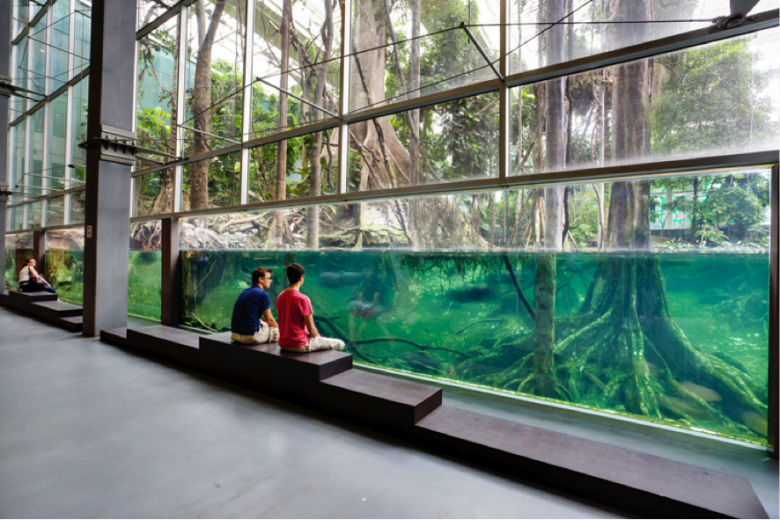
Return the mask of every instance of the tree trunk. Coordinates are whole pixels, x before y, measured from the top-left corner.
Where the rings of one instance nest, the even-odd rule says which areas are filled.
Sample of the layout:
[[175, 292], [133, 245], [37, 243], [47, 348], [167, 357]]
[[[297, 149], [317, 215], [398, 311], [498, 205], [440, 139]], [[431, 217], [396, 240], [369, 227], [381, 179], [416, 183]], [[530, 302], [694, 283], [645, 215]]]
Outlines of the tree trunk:
[[[283, 0], [282, 17], [280, 31], [280, 44], [281, 50], [280, 67], [281, 71], [280, 80], [280, 88], [288, 91], [289, 73], [290, 27], [292, 21], [291, 0]], [[287, 140], [277, 142], [276, 173], [276, 201], [286, 200], [287, 147]], [[276, 210], [274, 220], [272, 238], [275, 247], [283, 246], [286, 224], [283, 210]], [[277, 125], [281, 132], [287, 129], [288, 109], [288, 95], [280, 91]]]
[[[334, 35], [333, 12], [334, 6], [330, 0], [324, 0], [324, 6], [325, 18], [321, 32], [323, 44], [323, 54], [321, 63], [316, 70], [316, 81], [314, 93], [314, 105], [320, 107], [324, 104], [327, 80], [327, 71], [332, 50]], [[321, 195], [322, 178], [321, 173], [321, 161], [323, 137], [323, 132], [318, 132], [314, 134], [310, 160], [310, 172], [311, 196]], [[307, 247], [316, 250], [319, 246], [319, 206], [311, 206], [307, 211]], [[320, 121], [323, 115], [321, 111], [314, 109], [314, 122]]]
[[[212, 112], [210, 106], [212, 102], [212, 79], [211, 75], [212, 55], [212, 49], [217, 31], [225, 5], [225, 0], [216, 0], [210, 21], [206, 24], [205, 0], [197, 0], [195, 4], [198, 27], [198, 53], [195, 70], [194, 84], [190, 101], [194, 127], [197, 131], [193, 133], [193, 156], [208, 152], [211, 148], [209, 134], [211, 130]], [[209, 169], [210, 161], [204, 160], [190, 164], [190, 209], [196, 210], [208, 207], [209, 203], [208, 192]]]

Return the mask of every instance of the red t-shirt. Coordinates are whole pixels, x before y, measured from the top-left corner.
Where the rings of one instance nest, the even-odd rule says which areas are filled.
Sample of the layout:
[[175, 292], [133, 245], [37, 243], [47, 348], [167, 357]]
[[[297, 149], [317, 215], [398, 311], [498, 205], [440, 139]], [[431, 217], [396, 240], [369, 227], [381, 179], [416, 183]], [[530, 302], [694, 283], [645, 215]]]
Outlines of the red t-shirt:
[[299, 348], [307, 344], [309, 340], [309, 334], [304, 322], [304, 317], [313, 314], [311, 303], [308, 297], [296, 290], [287, 289], [281, 292], [278, 296], [276, 302], [276, 307], [278, 318], [280, 335], [279, 342], [280, 347], [287, 348]]

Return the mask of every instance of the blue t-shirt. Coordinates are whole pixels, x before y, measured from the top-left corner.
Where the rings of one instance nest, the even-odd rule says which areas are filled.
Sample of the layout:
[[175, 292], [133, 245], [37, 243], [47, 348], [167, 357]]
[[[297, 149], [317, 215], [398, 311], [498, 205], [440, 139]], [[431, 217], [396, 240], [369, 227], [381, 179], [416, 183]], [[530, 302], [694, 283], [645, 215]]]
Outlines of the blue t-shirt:
[[231, 327], [231, 332], [242, 335], [254, 335], [259, 329], [259, 323], [262, 313], [266, 310], [270, 309], [270, 298], [268, 294], [258, 286], [253, 286], [241, 292], [235, 303], [232, 316]]

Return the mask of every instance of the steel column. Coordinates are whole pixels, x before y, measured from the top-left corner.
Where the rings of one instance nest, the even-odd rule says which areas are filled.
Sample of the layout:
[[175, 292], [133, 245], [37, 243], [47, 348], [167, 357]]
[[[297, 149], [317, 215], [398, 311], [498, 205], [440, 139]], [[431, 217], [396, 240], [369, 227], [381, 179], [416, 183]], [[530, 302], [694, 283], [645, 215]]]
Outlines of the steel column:
[[179, 219], [174, 217], [162, 219], [162, 238], [161, 243], [162, 251], [161, 290], [161, 324], [169, 326], [179, 326], [179, 321], [180, 281], [179, 264]]
[[779, 408], [778, 387], [780, 383], [778, 379], [778, 363], [780, 363], [780, 335], [779, 331], [780, 327], [780, 275], [778, 271], [780, 267], [780, 227], [778, 223], [780, 213], [780, 169], [776, 163], [772, 170], [770, 190], [771, 204], [770, 259], [770, 282], [769, 321], [770, 325], [769, 336], [769, 367], [768, 382], [769, 386], [768, 405], [768, 443], [772, 458], [778, 460], [778, 416], [780, 412]]
[[352, 53], [351, 22], [351, 0], [341, 0], [341, 66], [339, 82], [339, 115], [341, 119], [339, 126], [338, 155], [339, 159], [338, 167], [337, 195], [347, 194], [349, 163], [349, 124], [344, 118], [349, 113], [350, 101], [350, 73], [351, 57], [347, 55]]
[[108, 134], [132, 135], [134, 94], [133, 63], [135, 59], [135, 3], [124, 0], [97, 0], [93, 3], [92, 16], [88, 113], [87, 170], [85, 219], [84, 292], [84, 336], [97, 336], [101, 330], [127, 326], [127, 298], [128, 276], [126, 267], [129, 255], [128, 221], [130, 217], [129, 189], [132, 158], [122, 158], [106, 155], [102, 140]]
[[[11, 48], [10, 41], [12, 13], [12, 4], [10, 1], [0, 4], [0, 35], [7, 35], [0, 39], [0, 76], [11, 77]], [[0, 96], [0, 192], [8, 187], [8, 171], [10, 167], [8, 148], [9, 124], [8, 124], [10, 97]], [[0, 293], [4, 290], [5, 285], [4, 278], [6, 221], [7, 199], [5, 195], [0, 195]]]

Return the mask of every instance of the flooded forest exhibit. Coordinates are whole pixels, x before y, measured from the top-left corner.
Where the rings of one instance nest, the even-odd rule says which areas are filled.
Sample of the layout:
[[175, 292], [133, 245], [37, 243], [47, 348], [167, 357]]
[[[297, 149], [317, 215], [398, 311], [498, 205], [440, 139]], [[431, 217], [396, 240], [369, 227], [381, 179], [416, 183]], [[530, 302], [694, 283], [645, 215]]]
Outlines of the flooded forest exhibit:
[[[286, 286], [285, 267], [295, 261], [307, 269], [302, 292], [311, 297], [316, 325], [323, 334], [344, 340], [355, 363], [523, 398], [531, 398], [766, 445], [769, 398], [770, 262], [772, 161], [720, 164], [712, 158], [776, 151], [780, 131], [780, 62], [773, 56], [780, 36], [776, 27], [557, 75], [554, 67], [708, 27], [729, 9], [728, 1], [592, 0], [507, 0], [504, 12], [499, 3], [477, 0], [356, 0], [343, 12], [338, 0], [253, 0], [248, 20], [246, 0], [197, 0], [138, 39], [136, 127], [140, 153], [133, 175], [128, 297], [130, 314], [160, 320], [162, 218], [178, 219], [180, 325], [206, 332], [229, 331], [234, 302], [257, 266], [272, 268], [271, 303]], [[65, 301], [81, 302], [84, 230], [58, 229], [47, 233], [45, 273]], [[33, 245], [23, 223], [6, 236], [5, 281], [10, 288]], [[160, 2], [140, 1], [138, 27], [145, 27], [161, 12]], [[160, 157], [204, 158], [168, 167]], [[777, 1], [761, 0], [753, 13], [777, 9]]]

